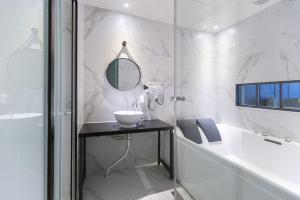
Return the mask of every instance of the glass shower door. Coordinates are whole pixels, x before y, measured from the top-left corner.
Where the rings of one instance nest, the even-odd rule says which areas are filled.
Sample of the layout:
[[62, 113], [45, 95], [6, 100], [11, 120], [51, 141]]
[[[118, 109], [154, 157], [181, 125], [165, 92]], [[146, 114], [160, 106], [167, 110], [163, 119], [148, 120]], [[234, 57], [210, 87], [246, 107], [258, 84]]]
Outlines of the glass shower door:
[[0, 189], [1, 199], [20, 200], [18, 199], [31, 200], [40, 200], [45, 199], [46, 163], [47, 126], [46, 122], [47, 116], [46, 109], [47, 101], [45, 97], [47, 84], [46, 85], [47, 68], [46, 55], [45, 50], [47, 46], [46, 41], [47, 36], [46, 25], [46, 11], [47, 6], [44, 0], [30, 0], [28, 1], [8, 0], [1, 1], [0, 11], [1, 15], [0, 22], [0, 111]]
[[[251, 200], [255, 199], [266, 200], [295, 200], [300, 198], [299, 187], [300, 176], [296, 173], [300, 158], [288, 152], [297, 152], [291, 144], [299, 142], [299, 115], [292, 112], [281, 112], [280, 109], [284, 109], [284, 95], [287, 89], [285, 85], [289, 83], [297, 83], [299, 79], [299, 42], [300, 28], [294, 25], [299, 19], [300, 1], [275, 1], [207, 0], [176, 0], [175, 13], [175, 61], [175, 77], [176, 87], [175, 96], [184, 96], [187, 100], [176, 103], [176, 117], [180, 122], [181, 128], [177, 128], [176, 151], [177, 167], [177, 177], [181, 186], [197, 200]], [[299, 101], [296, 94], [291, 102]], [[194, 140], [200, 136], [202, 141]], [[289, 151], [285, 149], [294, 149]]]

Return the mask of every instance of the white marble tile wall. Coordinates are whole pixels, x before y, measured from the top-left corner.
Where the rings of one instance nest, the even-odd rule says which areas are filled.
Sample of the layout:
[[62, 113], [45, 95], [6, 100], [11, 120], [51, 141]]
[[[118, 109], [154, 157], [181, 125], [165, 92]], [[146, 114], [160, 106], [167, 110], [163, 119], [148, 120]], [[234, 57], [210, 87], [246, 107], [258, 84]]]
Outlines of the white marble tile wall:
[[176, 74], [176, 79], [177, 91], [179, 96], [185, 96], [186, 100], [177, 104], [178, 106], [177, 115], [179, 119], [183, 118], [188, 119], [186, 118], [202, 117], [209, 116], [215, 119], [215, 94], [214, 90], [215, 86], [215, 37], [213, 34], [190, 30], [191, 29], [180, 29], [177, 33], [178, 48], [176, 49], [178, 57], [176, 58], [179, 65], [175, 68]]
[[[85, 122], [114, 121], [113, 111], [131, 109], [134, 101], [142, 94], [143, 90], [142, 84], [146, 84], [148, 81], [162, 82], [164, 88], [165, 100], [164, 106], [158, 106], [156, 111], [149, 114], [154, 118], [159, 118], [168, 122], [172, 122], [173, 116], [173, 104], [169, 101], [169, 97], [173, 95], [174, 87], [174, 83], [173, 43], [173, 26], [166, 24], [145, 19], [102, 9], [96, 7], [86, 6], [84, 11], [85, 15], [84, 56], [84, 118]], [[134, 89], [126, 92], [116, 90], [108, 83], [105, 72], [108, 65], [117, 55], [121, 49], [124, 39], [128, 43], [127, 47], [134, 58], [141, 68], [142, 77], [142, 81], [140, 85]], [[88, 161], [88, 170], [94, 170], [98, 168], [106, 168], [125, 151], [125, 141], [115, 141], [108, 137], [101, 138], [94, 138], [87, 141]], [[151, 134], [132, 135], [132, 146], [127, 159], [118, 166], [122, 167], [126, 167], [142, 163], [155, 162], [157, 153], [157, 135], [155, 133]], [[164, 152], [167, 154], [167, 144]]]
[[78, 0], [78, 22], [77, 39], [78, 37], [77, 43], [78, 47], [77, 51], [77, 107], [78, 111], [77, 124], [77, 128], [78, 132], [79, 132], [84, 122], [84, 30], [84, 24], [85, 26], [84, 19], [84, 10], [85, 6], [84, 4], [84, 0], [80, 0], [79, 2]]
[[234, 26], [214, 35], [183, 29], [179, 31], [178, 38], [181, 49], [179, 60], [180, 67], [177, 71], [180, 75], [177, 82], [179, 86], [179, 93], [187, 96], [187, 102], [180, 109], [180, 117], [211, 117], [220, 123], [224, 123], [247, 129], [256, 132], [265, 133], [279, 137], [289, 137], [296, 141], [300, 142], [299, 123], [300, 125], [300, 113], [248, 108], [240, 108], [235, 106], [235, 84], [242, 83], [272, 81], [300, 80], [300, 53], [299, 49], [300, 43], [300, 27], [296, 25], [300, 18], [300, 1], [282, 1], [269, 8], [245, 20]]

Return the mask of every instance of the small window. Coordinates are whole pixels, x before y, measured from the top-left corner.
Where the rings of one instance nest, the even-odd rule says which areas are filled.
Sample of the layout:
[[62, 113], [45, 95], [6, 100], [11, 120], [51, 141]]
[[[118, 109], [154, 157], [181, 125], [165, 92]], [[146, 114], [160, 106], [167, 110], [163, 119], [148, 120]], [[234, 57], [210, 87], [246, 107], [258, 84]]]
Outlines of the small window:
[[248, 84], [246, 85], [239, 85], [239, 97], [238, 104], [244, 106], [256, 106], [257, 104], [257, 88], [256, 84]]
[[278, 83], [268, 83], [264, 84], [259, 84], [259, 106], [261, 107], [276, 108], [280, 108], [280, 84]]
[[300, 110], [300, 80], [299, 82], [295, 82], [283, 83], [283, 108], [286, 109], [293, 109]]
[[300, 82], [298, 79], [297, 81], [293, 80], [293, 81], [264, 82], [258, 83], [237, 84], [236, 88], [236, 104], [237, 106], [258, 108], [265, 109], [282, 110], [287, 111], [300, 112]]

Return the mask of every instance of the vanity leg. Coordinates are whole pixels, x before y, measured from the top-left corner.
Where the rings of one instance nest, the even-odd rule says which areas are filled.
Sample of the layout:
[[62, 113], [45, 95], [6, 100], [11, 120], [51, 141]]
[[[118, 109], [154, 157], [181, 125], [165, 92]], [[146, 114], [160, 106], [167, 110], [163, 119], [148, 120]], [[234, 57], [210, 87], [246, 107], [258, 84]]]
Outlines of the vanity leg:
[[160, 157], [161, 153], [161, 134], [159, 130], [158, 132], [158, 166], [160, 166], [161, 161]]
[[173, 130], [170, 130], [170, 178], [173, 179], [174, 177], [174, 139]]
[[86, 177], [86, 138], [83, 138], [84, 142], [83, 140], [83, 150], [84, 148], [83, 157], [83, 181]]
[[82, 200], [83, 200], [83, 191], [84, 181], [86, 177], [86, 139], [85, 137], [83, 138], [79, 138], [79, 199]]
[[79, 187], [79, 200], [82, 200], [83, 198], [83, 179], [84, 181], [83, 172], [83, 138], [79, 138], [79, 164], [78, 168], [79, 166], [78, 172], [79, 170], [79, 185], [78, 183]]

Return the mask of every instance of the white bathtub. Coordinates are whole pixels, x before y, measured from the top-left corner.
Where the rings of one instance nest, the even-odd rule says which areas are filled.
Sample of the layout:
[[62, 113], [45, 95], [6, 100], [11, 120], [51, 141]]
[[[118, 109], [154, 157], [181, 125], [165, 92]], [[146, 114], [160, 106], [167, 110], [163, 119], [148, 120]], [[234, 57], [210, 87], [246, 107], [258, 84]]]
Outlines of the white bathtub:
[[[217, 124], [223, 140], [220, 144], [209, 144], [202, 134], [203, 144], [197, 144], [185, 138], [179, 128], [177, 128], [177, 144], [178, 178], [181, 183], [191, 194], [197, 200], [293, 200], [300, 199], [300, 144], [285, 141], [271, 137], [267, 137], [237, 128], [222, 124]], [[282, 145], [266, 142], [265, 139], [270, 139], [280, 142]]]

